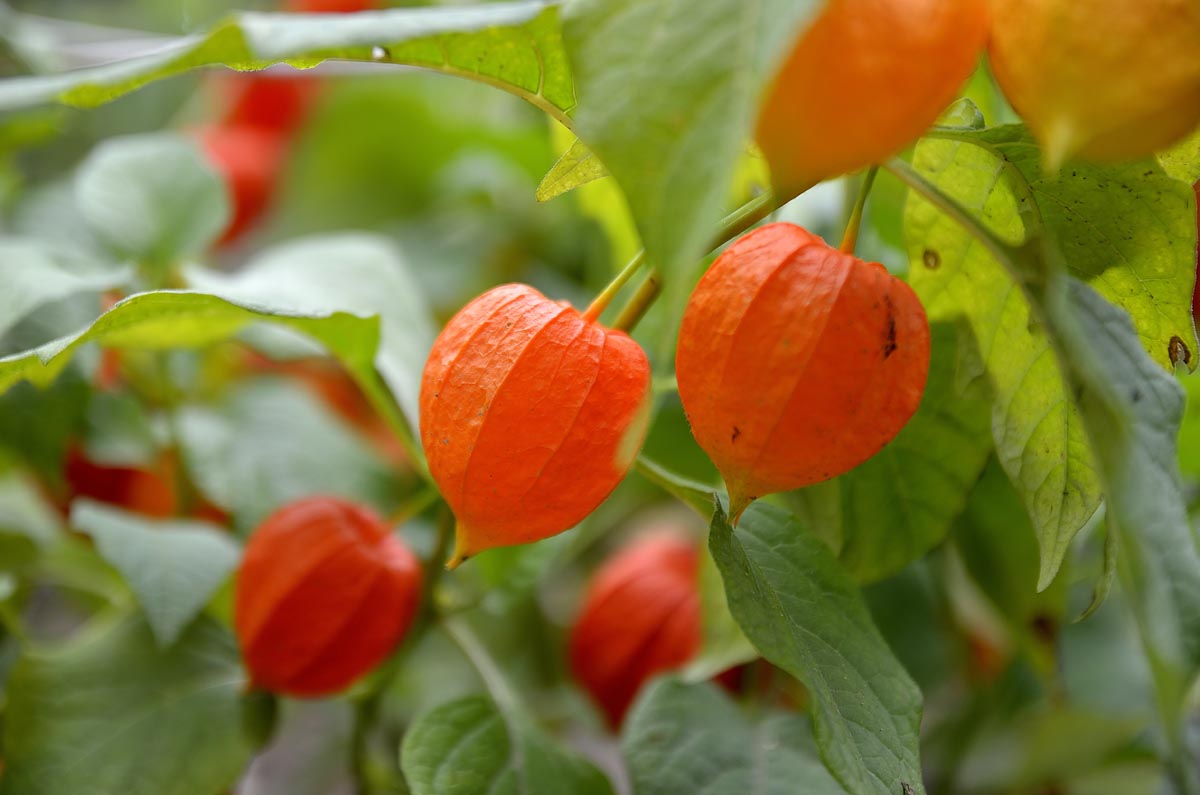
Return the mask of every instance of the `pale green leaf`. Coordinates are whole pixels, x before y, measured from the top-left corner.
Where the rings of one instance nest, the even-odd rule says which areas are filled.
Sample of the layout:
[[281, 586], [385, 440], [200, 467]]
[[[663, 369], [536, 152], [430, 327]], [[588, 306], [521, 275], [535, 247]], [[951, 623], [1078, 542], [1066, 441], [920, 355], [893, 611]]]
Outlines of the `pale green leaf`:
[[42, 306], [79, 293], [96, 293], [126, 284], [134, 274], [129, 267], [97, 267], [79, 258], [51, 249], [45, 242], [23, 238], [2, 238], [0, 242], [0, 283], [4, 288], [0, 293], [0, 338], [20, 321]]
[[576, 139], [545, 176], [536, 190], [537, 201], [545, 202], [564, 194], [580, 186], [607, 175], [603, 165], [582, 142]]
[[187, 405], [178, 411], [175, 424], [181, 453], [189, 473], [203, 493], [217, 505], [232, 513], [238, 529], [248, 532], [274, 510], [291, 501], [314, 494], [330, 494], [365, 503], [383, 512], [392, 509], [401, 491], [397, 477], [370, 444], [298, 385], [269, 379], [245, 382], [214, 405]]
[[[28, 564], [33, 561], [61, 535], [62, 522], [54, 509], [46, 503], [34, 480], [16, 471], [0, 474], [0, 578], [6, 577], [8, 572], [20, 571]], [[0, 596], [0, 604], [7, 598]], [[15, 584], [15, 579], [9, 581]]]
[[395, 396], [412, 428], [417, 427], [418, 400], [422, 371], [437, 329], [423, 291], [400, 252], [386, 239], [365, 234], [345, 234], [322, 237], [302, 238], [270, 249], [233, 275], [193, 267], [184, 274], [192, 287], [243, 305], [260, 307], [277, 314], [331, 315], [343, 311], [380, 318], [380, 342], [374, 365]]
[[472, 696], [440, 706], [417, 720], [404, 735], [401, 751], [401, 768], [414, 795], [607, 795], [613, 791], [601, 773], [579, 757], [557, 747], [523, 715], [503, 716], [487, 698]]
[[91, 341], [109, 347], [160, 350], [181, 347], [199, 347], [228, 338], [249, 324], [263, 321], [277, 323], [301, 332], [321, 343], [356, 373], [372, 373], [379, 332], [378, 320], [340, 312], [307, 315], [302, 313], [277, 313], [258, 307], [237, 304], [211, 295], [191, 292], [163, 291], [134, 295], [120, 302], [85, 329], [32, 350], [0, 358], [0, 394], [25, 379], [41, 387], [51, 383], [68, 363], [79, 347]]
[[135, 615], [73, 640], [57, 649], [26, 651], [11, 674], [4, 728], [5, 768], [0, 783], [0, 795], [192, 795], [222, 792], [232, 785], [251, 755], [251, 746], [242, 730], [241, 693], [246, 684], [233, 638], [215, 623], [205, 619], [192, 625], [172, 648], [159, 649], [145, 620]]
[[505, 89], [562, 118], [574, 103], [573, 86], [558, 32], [558, 7], [536, 0], [441, 8], [414, 8], [340, 15], [314, 15], [239, 13], [207, 33], [178, 40], [149, 55], [61, 74], [7, 79], [0, 87], [0, 110], [57, 101], [78, 106], [92, 106], [108, 102], [147, 83], [204, 66], [223, 64], [240, 69], [257, 69], [282, 61], [307, 68], [328, 59], [408, 64], [475, 79]]
[[924, 793], [917, 751], [923, 696], [873, 624], [860, 592], [823, 541], [782, 510], [759, 501], [747, 509], [736, 528], [730, 526], [719, 503], [710, 528], [710, 547], [723, 577], [732, 615], [764, 657], [804, 683], [810, 692], [817, 743], [826, 766], [851, 795], [895, 795], [906, 784], [915, 793]]
[[1026, 632], [1038, 614], [1056, 621], [1061, 618], [1065, 588], [1051, 588], [1040, 594], [1035, 591], [1040, 564], [1036, 535], [1021, 500], [995, 458], [988, 461], [982, 476], [972, 491], [965, 509], [955, 522], [954, 541], [966, 569], [981, 591], [1015, 631]]
[[[598, 178], [575, 186], [573, 195], [582, 214], [595, 221], [604, 232], [609, 244], [609, 264], [616, 273], [640, 251], [641, 245], [637, 231], [621, 189], [615, 180]], [[573, 133], [561, 124], [550, 121], [551, 141], [555, 151], [561, 155], [584, 145]], [[597, 176], [608, 175], [593, 153], [590, 161], [603, 172]]]
[[579, 106], [574, 114], [574, 130], [611, 173], [624, 192], [650, 261], [664, 270], [666, 292], [672, 307], [681, 306], [697, 264], [720, 218], [737, 161], [749, 137], [760, 93], [795, 39], [819, 10], [820, 0], [707, 0], [701, 3], [672, 0], [580, 0], [569, 5], [562, 30], [574, 73]]
[[223, 180], [208, 163], [196, 143], [175, 133], [150, 133], [106, 140], [97, 146], [79, 168], [75, 184], [76, 206], [92, 234], [116, 256], [165, 269], [181, 258], [199, 253], [218, 237], [227, 224], [231, 213], [229, 196]]
[[[1200, 668], [1200, 548], [1185, 507], [1176, 448], [1184, 404], [1182, 387], [1147, 352], [1134, 323], [1138, 318], [1136, 302], [1133, 316], [1066, 271], [1074, 249], [1062, 251], [1055, 246], [1073, 238], [1053, 226], [1042, 227], [1034, 203], [1025, 208], [1031, 238], [1018, 247], [1007, 244], [987, 228], [995, 219], [984, 213], [984, 222], [906, 167], [893, 163], [889, 167], [944, 211], [980, 246], [1002, 261], [1049, 345], [1048, 357], [1077, 413], [1107, 501], [1110, 525], [1119, 531], [1122, 575], [1154, 677], [1159, 710], [1166, 732], [1169, 765], [1176, 783], [1186, 792], [1200, 786], [1181, 723], [1185, 698]], [[1193, 211], [1185, 184], [1170, 180], [1149, 198], [1166, 217], [1157, 223], [1167, 226]], [[1147, 251], [1150, 260], [1174, 260], [1176, 269], [1193, 265], [1178, 260], [1192, 255], [1176, 246]], [[1157, 169], [1143, 165], [1147, 179], [1155, 176]]]
[[0, 532], [18, 535], [27, 539], [37, 546], [44, 547], [57, 539], [62, 528], [62, 523], [54, 509], [47, 505], [33, 480], [17, 472], [10, 472], [0, 476]]
[[183, 520], [157, 521], [88, 500], [76, 500], [72, 505], [70, 521], [73, 527], [91, 536], [101, 557], [115, 567], [129, 584], [141, 605], [159, 646], [170, 646], [202, 609], [236, 566], [240, 558], [240, 548], [224, 530], [208, 522]]
[[1193, 134], [1166, 151], [1159, 153], [1158, 158], [1164, 170], [1172, 176], [1189, 184], [1200, 181], [1200, 127]]
[[1200, 667], [1200, 546], [1184, 505], [1175, 441], [1183, 415], [1184, 393], [1173, 377], [1148, 358], [1138, 344], [1130, 318], [1081, 282], [1055, 277], [1047, 293], [1046, 312], [1062, 341], [1064, 356], [1088, 427], [1089, 437], [1105, 480], [1108, 510], [1120, 535], [1123, 576], [1155, 678], [1160, 707], [1169, 728], [1178, 721], [1189, 689]]
[[669, 677], [656, 680], [643, 694], [627, 719], [622, 734], [622, 747], [630, 768], [634, 795], [793, 795], [844, 795], [845, 791], [820, 763], [805, 718], [795, 714], [767, 714], [752, 721], [737, 708], [730, 699], [712, 684], [688, 685]]
[[[978, 213], [996, 234], [1014, 244], [1024, 240], [1029, 225], [1042, 223], [1060, 247], [1072, 276], [1084, 279], [1133, 315], [1143, 345], [1161, 364], [1169, 364], [1178, 339], [1193, 351], [1197, 346], [1190, 315], [1190, 286], [1194, 277], [1195, 219], [1187, 187], [1165, 175], [1151, 160], [1119, 166], [1077, 165], [1055, 177], [1042, 173], [1038, 152], [1024, 127], [1007, 126], [977, 132], [955, 131], [922, 141], [915, 154], [914, 167], [967, 208]], [[1022, 497], [1038, 531], [1042, 562], [1039, 588], [1045, 588], [1056, 574], [1073, 536], [1095, 512], [1101, 497], [1100, 481], [1079, 414], [1069, 396], [1060, 364], [1023, 291], [983, 247], [932, 205], [914, 195], [905, 214], [913, 283], [933, 320], [965, 317], [978, 343], [979, 355], [995, 390], [992, 425], [999, 457]]]

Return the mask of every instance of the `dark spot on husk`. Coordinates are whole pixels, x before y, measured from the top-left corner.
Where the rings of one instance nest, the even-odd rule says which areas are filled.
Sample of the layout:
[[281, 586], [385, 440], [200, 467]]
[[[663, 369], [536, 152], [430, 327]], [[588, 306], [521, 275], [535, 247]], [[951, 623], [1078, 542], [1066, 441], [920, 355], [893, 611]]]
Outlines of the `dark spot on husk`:
[[884, 344], [883, 345], [883, 358], [886, 360], [897, 349], [897, 333], [895, 313], [893, 304], [890, 297], [885, 297], [885, 301], [887, 314], [887, 321]]
[[731, 443], [736, 442], [741, 434], [740, 428], [733, 426], [731, 437]]
[[936, 250], [930, 249], [925, 249], [923, 255], [923, 262], [926, 268], [934, 271], [940, 267], [940, 256]]
[[1169, 345], [1169, 357], [1172, 364], [1177, 367], [1181, 364], [1188, 365], [1191, 361], [1191, 354], [1189, 348], [1179, 336], [1172, 336]]

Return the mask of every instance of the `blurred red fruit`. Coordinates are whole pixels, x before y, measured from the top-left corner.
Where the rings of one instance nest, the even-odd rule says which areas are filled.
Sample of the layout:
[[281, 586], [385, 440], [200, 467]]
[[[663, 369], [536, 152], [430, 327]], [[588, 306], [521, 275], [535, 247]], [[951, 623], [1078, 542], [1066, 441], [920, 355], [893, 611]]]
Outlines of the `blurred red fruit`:
[[217, 245], [225, 245], [237, 239], [256, 223], [269, 208], [282, 168], [286, 147], [285, 138], [276, 132], [243, 125], [233, 126], [210, 126], [200, 129], [197, 134], [206, 155], [225, 181], [231, 202], [231, 220]]
[[612, 728], [618, 726], [642, 686], [652, 677], [684, 665], [698, 652], [702, 639], [698, 580], [699, 552], [692, 543], [674, 535], [658, 534], [638, 539], [601, 566], [589, 586], [580, 615], [569, 637], [569, 662], [575, 676], [605, 713]]
[[[182, 515], [184, 507], [179, 497], [179, 463], [174, 455], [164, 454], [150, 467], [137, 467], [99, 464], [89, 459], [78, 444], [68, 449], [64, 467], [67, 493], [59, 506], [64, 515], [68, 514], [71, 501], [76, 498], [85, 498], [108, 504], [150, 517], [164, 519]], [[224, 526], [229, 525], [229, 515], [220, 508], [200, 498], [186, 511], [189, 517]]]
[[285, 5], [286, 9], [293, 12], [306, 13], [350, 13], [371, 10], [377, 10], [381, 3], [377, 0], [286, 0]]
[[167, 518], [176, 514], [177, 498], [172, 469], [164, 459], [153, 469], [102, 465], [89, 460], [78, 446], [68, 449], [65, 465], [65, 476], [68, 487], [68, 502], [78, 496], [106, 503], [154, 518]]
[[373, 512], [332, 497], [313, 497], [290, 503], [267, 518], [251, 538], [237, 576], [235, 603], [235, 627], [253, 683], [260, 688], [299, 697], [317, 697], [341, 691], [381, 662], [400, 642], [416, 615], [422, 574], [417, 558]]
[[238, 73], [223, 76], [216, 84], [226, 111], [221, 122], [223, 126], [232, 127], [247, 126], [270, 132], [290, 135], [300, 128], [306, 120], [320, 89], [319, 81], [310, 77], [295, 75], [280, 76], [263, 73]]

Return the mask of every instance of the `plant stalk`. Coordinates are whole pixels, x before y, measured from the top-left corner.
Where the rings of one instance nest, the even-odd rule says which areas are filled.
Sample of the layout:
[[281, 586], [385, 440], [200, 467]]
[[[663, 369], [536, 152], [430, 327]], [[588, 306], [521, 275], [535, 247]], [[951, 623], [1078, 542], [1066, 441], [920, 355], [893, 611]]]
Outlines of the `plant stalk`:
[[867, 171], [860, 186], [857, 198], [847, 222], [840, 249], [843, 253], [853, 256], [856, 246], [864, 214], [866, 202], [878, 171], [878, 166], [872, 166]]
[[652, 269], [637, 291], [620, 313], [613, 324], [613, 328], [630, 333], [636, 325], [650, 308], [661, 293], [662, 282], [661, 275], [656, 269]]

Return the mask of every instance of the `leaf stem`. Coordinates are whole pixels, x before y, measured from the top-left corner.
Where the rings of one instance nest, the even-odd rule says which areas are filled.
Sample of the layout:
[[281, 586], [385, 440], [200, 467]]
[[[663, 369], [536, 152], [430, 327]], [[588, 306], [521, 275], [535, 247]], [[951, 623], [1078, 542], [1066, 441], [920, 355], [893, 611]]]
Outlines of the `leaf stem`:
[[372, 367], [367, 375], [360, 375], [354, 367], [350, 372], [373, 408], [385, 421], [395, 434], [417, 475], [427, 482], [433, 483], [421, 446], [414, 436], [412, 428], [397, 406], [390, 390], [383, 386], [382, 379]]
[[723, 218], [719, 224], [710, 249], [718, 248], [746, 231], [767, 217], [777, 209], [775, 194], [769, 191], [760, 194]]
[[594, 323], [614, 299], [619, 292], [637, 272], [645, 262], [645, 251], [643, 250], [637, 253], [602, 291], [583, 313], [584, 320]]
[[[352, 767], [359, 791], [365, 793], [373, 791], [370, 785], [370, 739], [376, 728], [383, 699], [402, 669], [403, 662], [410, 650], [433, 622], [433, 595], [444, 569], [440, 562], [445, 558], [453, 533], [453, 516], [448, 507], [444, 506], [439, 514], [435, 547], [430, 556], [423, 564], [421, 596], [422, 613], [417, 624], [410, 629], [405, 639], [377, 671], [369, 686], [355, 702], [354, 723], [351, 739]], [[426, 496], [424, 492], [414, 502], [422, 501]], [[438, 497], [436, 490], [430, 489], [434, 498]], [[392, 521], [398, 525], [402, 521]]]
[[451, 640], [458, 646], [477, 672], [500, 712], [507, 717], [516, 713], [520, 710], [519, 699], [514, 689], [467, 621], [460, 616], [451, 616], [442, 619], [442, 627]]
[[[719, 225], [709, 249], [715, 249], [737, 236], [768, 216], [775, 210], [775, 198], [773, 193], [767, 191], [757, 196], [724, 218]], [[593, 323], [612, 302], [615, 297], [637, 272], [645, 262], [646, 255], [644, 249], [639, 251], [595, 299], [583, 313], [584, 319]], [[655, 280], [658, 285], [657, 289], [661, 289], [661, 276], [654, 270], [648, 280]], [[631, 305], [638, 300], [636, 296], [631, 300]], [[635, 324], [640, 317], [633, 320]]]
[[879, 166], [872, 166], [867, 171], [859, 187], [858, 195], [847, 222], [840, 249], [845, 254], [853, 255], [855, 250], [867, 199], [878, 171]]
[[909, 164], [897, 158], [893, 158], [881, 166], [895, 176], [961, 226], [987, 248], [992, 255], [1012, 269], [1019, 258], [1018, 249], [1000, 238], [996, 233], [976, 218], [956, 201], [944, 193], [936, 186], [928, 181]]
[[652, 269], [633, 296], [620, 313], [613, 324], [613, 328], [627, 332], [632, 330], [653, 304], [661, 292], [662, 282], [661, 275], [657, 269]]
[[440, 499], [440, 494], [436, 488], [431, 485], [428, 485], [398, 507], [387, 519], [389, 525], [396, 527], [403, 525], [420, 514]]

